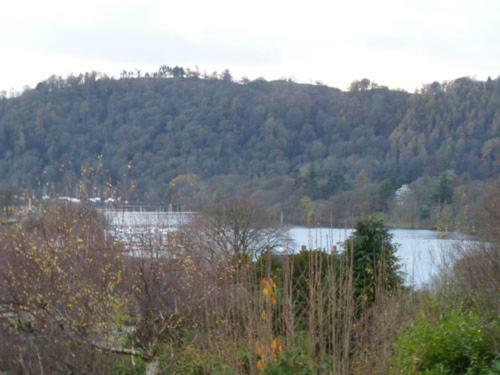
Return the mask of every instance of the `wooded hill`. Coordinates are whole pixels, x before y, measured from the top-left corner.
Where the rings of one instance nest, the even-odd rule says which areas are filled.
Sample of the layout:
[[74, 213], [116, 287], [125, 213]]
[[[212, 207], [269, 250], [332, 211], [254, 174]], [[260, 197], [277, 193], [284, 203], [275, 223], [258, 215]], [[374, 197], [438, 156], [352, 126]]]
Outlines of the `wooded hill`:
[[42, 192], [75, 194], [79, 191], [90, 196], [111, 189], [136, 201], [169, 200], [179, 174], [204, 181], [222, 176], [238, 175], [240, 180], [256, 181], [285, 175], [301, 196], [306, 195], [314, 200], [327, 198], [341, 191], [353, 189], [357, 184], [391, 182], [394, 188], [423, 176], [438, 176], [447, 171], [469, 180], [482, 180], [498, 176], [500, 149], [500, 78], [484, 81], [462, 78], [447, 83], [433, 83], [413, 94], [376, 85], [366, 80], [354, 82], [348, 92], [321, 85], [298, 84], [291, 81], [255, 81], [234, 82], [228, 72], [208, 77], [168, 68], [145, 76], [124, 74], [119, 80], [93, 73], [61, 79], [53, 77], [16, 97], [0, 98], [0, 184], [35, 189], [38, 195]]

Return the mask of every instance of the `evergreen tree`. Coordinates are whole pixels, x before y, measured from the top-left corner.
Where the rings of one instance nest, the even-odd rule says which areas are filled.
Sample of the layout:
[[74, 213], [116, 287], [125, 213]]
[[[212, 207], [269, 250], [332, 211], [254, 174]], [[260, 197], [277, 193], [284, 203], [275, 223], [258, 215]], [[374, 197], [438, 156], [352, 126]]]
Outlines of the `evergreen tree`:
[[451, 204], [453, 197], [453, 190], [450, 184], [450, 182], [446, 174], [442, 174], [440, 178], [438, 186], [436, 191], [434, 195], [434, 199], [436, 203], [437, 203], [441, 206], [445, 204]]
[[306, 186], [306, 193], [310, 198], [314, 200], [318, 197], [319, 189], [316, 177], [316, 170], [313, 162], [309, 166], [307, 177]]
[[357, 301], [364, 305], [372, 303], [375, 299], [377, 289], [390, 290], [394, 290], [401, 286], [402, 282], [402, 278], [399, 269], [398, 259], [396, 255], [397, 245], [391, 242], [392, 236], [381, 220], [374, 217], [368, 217], [357, 222], [355, 226], [355, 231], [345, 242], [346, 254], [348, 262], [352, 257], [354, 285], [354, 294]]
[[380, 204], [381, 208], [386, 211], [388, 208], [389, 203], [391, 199], [392, 198], [393, 198], [395, 193], [398, 188], [398, 184], [395, 180], [391, 178], [386, 178], [388, 179], [383, 180], [380, 186], [379, 194]]

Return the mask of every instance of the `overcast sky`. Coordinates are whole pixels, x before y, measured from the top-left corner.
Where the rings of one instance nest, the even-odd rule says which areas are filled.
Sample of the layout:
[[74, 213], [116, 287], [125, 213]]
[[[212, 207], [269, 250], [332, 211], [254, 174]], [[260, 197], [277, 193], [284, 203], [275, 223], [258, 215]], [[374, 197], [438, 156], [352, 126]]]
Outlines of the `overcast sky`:
[[156, 70], [162, 64], [199, 68], [208, 72], [229, 68], [236, 78], [246, 76], [252, 79], [261, 76], [267, 79], [290, 78], [305, 83], [319, 81], [344, 89], [354, 80], [366, 77], [378, 83], [412, 91], [425, 83], [452, 79], [467, 75], [480, 79], [500, 76], [500, 0], [304, 0], [300, 1], [288, 0], [161, 0], [0, 0], [0, 90], [19, 89], [25, 85], [32, 86], [53, 74], [63, 75], [94, 70], [117, 76], [124, 69]]

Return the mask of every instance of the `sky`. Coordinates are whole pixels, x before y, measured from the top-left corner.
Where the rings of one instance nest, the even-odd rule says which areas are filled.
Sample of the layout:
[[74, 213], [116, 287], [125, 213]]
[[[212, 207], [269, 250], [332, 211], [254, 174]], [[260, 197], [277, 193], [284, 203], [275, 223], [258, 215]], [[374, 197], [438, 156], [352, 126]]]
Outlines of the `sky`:
[[122, 70], [156, 71], [161, 64], [194, 68], [210, 73], [228, 68], [236, 79], [262, 77], [269, 80], [287, 78], [306, 83], [320, 82], [346, 90], [352, 81], [365, 78], [386, 86], [414, 91], [424, 84], [467, 76], [478, 79], [495, 78], [500, 75], [500, 0], [301, 0], [254, 0], [250, 1], [230, 0], [43, 0], [0, 0], [0, 89], [8, 92], [30, 87], [54, 74], [62, 76], [90, 71], [97, 71], [118, 77]]

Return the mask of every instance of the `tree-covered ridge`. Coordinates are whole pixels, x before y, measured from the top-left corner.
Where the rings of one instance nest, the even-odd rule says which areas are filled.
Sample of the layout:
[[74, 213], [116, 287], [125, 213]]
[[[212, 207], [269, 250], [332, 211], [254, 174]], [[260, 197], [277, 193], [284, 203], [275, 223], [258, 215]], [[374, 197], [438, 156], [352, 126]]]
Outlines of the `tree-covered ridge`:
[[391, 135], [391, 152], [403, 158], [417, 158], [429, 173], [435, 174], [447, 169], [452, 169], [459, 174], [467, 173], [473, 178], [481, 179], [498, 174], [498, 162], [500, 155], [500, 87], [498, 79], [485, 82], [477, 82], [467, 78], [462, 78], [450, 83], [442, 84], [434, 83], [428, 86], [419, 94], [411, 96], [407, 112], [399, 125]]
[[140, 200], [165, 197], [171, 180], [180, 175], [193, 173], [204, 179], [219, 175], [242, 175], [249, 179], [271, 176], [307, 177], [312, 165], [314, 175], [325, 182], [315, 198], [324, 198], [336, 192], [341, 184], [343, 189], [362, 181], [380, 182], [387, 179], [410, 182], [425, 174], [436, 175], [452, 168], [457, 174], [479, 179], [497, 176], [498, 168], [500, 115], [500, 79], [483, 82], [465, 78], [441, 85], [436, 83], [413, 95], [360, 81], [347, 92], [321, 85], [307, 85], [284, 81], [256, 81], [233, 82], [229, 73], [201, 78], [196, 73], [173, 69], [152, 75], [131, 77], [126, 73], [118, 80], [91, 73], [65, 79], [52, 78], [17, 97], [0, 99], [0, 183], [26, 188], [46, 186], [50, 192], [76, 192], [82, 181], [98, 190], [111, 186], [126, 190]]

